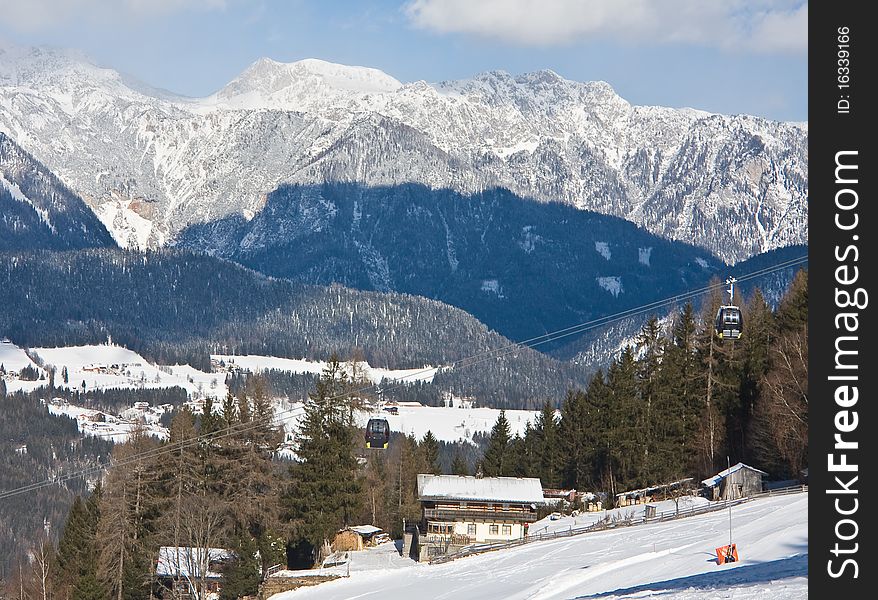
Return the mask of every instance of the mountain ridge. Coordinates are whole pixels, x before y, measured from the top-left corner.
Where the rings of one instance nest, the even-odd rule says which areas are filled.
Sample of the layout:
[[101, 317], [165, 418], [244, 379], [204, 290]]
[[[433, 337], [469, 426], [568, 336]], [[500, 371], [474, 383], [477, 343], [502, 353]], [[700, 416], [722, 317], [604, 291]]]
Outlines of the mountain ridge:
[[468, 194], [499, 186], [540, 202], [557, 201], [632, 221], [663, 237], [694, 242], [731, 263], [780, 246], [807, 242], [807, 126], [752, 117], [715, 115], [690, 109], [632, 106], [603, 82], [578, 83], [546, 70], [516, 76], [494, 71], [461, 81], [401, 83], [375, 69], [346, 67], [314, 60], [289, 63], [262, 62], [263, 67], [285, 72], [298, 68], [339, 72], [363, 76], [367, 90], [307, 86], [306, 93], [281, 85], [264, 98], [246, 86], [230, 99], [250, 94], [243, 109], [223, 105], [218, 93], [205, 99], [148, 95], [127, 86], [122, 77], [100, 70], [71, 66], [93, 76], [52, 78], [48, 72], [23, 87], [0, 77], [0, 127], [51, 168], [92, 207], [122, 246], [157, 247], [167, 244], [186, 226], [235, 214], [254, 214], [270, 191], [285, 183], [359, 182], [368, 185], [394, 185], [413, 182]]

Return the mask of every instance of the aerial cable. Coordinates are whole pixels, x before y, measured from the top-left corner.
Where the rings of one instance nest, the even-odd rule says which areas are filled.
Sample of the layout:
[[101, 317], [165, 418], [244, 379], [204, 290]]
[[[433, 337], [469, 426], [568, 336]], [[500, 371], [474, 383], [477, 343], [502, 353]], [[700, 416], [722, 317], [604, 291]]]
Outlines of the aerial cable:
[[[557, 330], [519, 342], [513, 342], [499, 348], [489, 350], [454, 361], [450, 365], [440, 368], [452, 370], [468, 368], [489, 360], [501, 358], [523, 349], [528, 349], [645, 313], [653, 312], [660, 308], [672, 306], [708, 293], [725, 285], [720, 283], [683, 293]], [[198, 444], [212, 442], [243, 433], [264, 425], [260, 420], [246, 423], [238, 423], [230, 427], [165, 445], [120, 459], [112, 459], [100, 464], [63, 474], [24, 486], [0, 492], [0, 500], [102, 472], [110, 466], [119, 467], [177, 452]], [[409, 379], [435, 372], [441, 369], [431, 367], [412, 372], [397, 379], [381, 388], [379, 383], [367, 385], [321, 400], [327, 402], [378, 389], [385, 389], [401, 385]], [[805, 255], [738, 276], [737, 281], [746, 281], [808, 262], [809, 258]], [[301, 405], [273, 413], [272, 420], [276, 421], [280, 416], [303, 410]]]

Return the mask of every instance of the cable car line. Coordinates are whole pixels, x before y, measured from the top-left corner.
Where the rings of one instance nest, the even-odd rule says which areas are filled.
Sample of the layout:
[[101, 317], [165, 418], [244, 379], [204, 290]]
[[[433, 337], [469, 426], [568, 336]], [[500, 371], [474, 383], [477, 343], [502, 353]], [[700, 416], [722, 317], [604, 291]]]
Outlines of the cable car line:
[[[693, 291], [677, 295], [554, 331], [519, 342], [513, 342], [500, 348], [485, 351], [453, 362], [445, 368], [454, 369], [468, 368], [486, 361], [504, 357], [521, 349], [530, 348], [606, 325], [613, 322], [676, 304], [683, 300], [694, 298], [716, 289], [719, 285], [710, 285]], [[247, 423], [239, 423], [231, 427], [168, 444], [118, 460], [110, 459], [105, 463], [56, 476], [24, 486], [0, 492], [0, 500], [101, 472], [110, 467], [119, 467], [177, 452], [200, 443], [211, 442], [249, 431], [264, 424], [258, 420]], [[740, 276], [736, 281], [745, 281], [808, 262], [808, 255], [795, 258]], [[322, 400], [328, 402], [379, 388], [379, 384], [371, 384]], [[401, 385], [408, 379], [429, 373], [437, 368], [426, 368], [405, 375], [386, 385], [388, 387]], [[303, 408], [293, 407], [274, 413], [273, 419], [286, 414]]]

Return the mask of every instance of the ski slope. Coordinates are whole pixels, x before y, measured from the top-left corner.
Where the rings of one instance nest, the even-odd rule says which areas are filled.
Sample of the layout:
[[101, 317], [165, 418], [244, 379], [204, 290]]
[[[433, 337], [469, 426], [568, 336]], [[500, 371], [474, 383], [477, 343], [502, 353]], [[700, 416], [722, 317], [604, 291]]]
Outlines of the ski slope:
[[[808, 577], [807, 493], [749, 501], [732, 509], [732, 531], [741, 559], [738, 563], [716, 566], [714, 549], [729, 542], [729, 512], [724, 510], [669, 522], [629, 527], [535, 543], [436, 565], [410, 563], [409, 569], [369, 560], [352, 552], [350, 577], [271, 596], [271, 600], [357, 599], [362, 600], [411, 600], [421, 598], [436, 600], [529, 600], [592, 599], [611, 600], [653, 598], [664, 600], [703, 600], [720, 598], [738, 600], [807, 599]], [[356, 569], [357, 563], [375, 562], [375, 569]], [[381, 547], [362, 552], [378, 552]]]

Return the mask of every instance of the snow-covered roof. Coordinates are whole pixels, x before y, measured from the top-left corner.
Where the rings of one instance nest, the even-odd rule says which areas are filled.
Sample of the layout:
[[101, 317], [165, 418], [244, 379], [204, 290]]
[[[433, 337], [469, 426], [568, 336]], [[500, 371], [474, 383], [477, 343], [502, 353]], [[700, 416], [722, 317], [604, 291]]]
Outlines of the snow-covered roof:
[[360, 526], [353, 526], [345, 528], [357, 533], [361, 535], [366, 536], [382, 531], [381, 529], [371, 525], [362, 525]]
[[542, 486], [539, 478], [488, 477], [418, 474], [418, 494], [420, 500], [488, 501], [517, 503], [540, 504], [544, 502]]
[[[195, 577], [200, 576], [200, 568], [203, 562], [204, 549], [187, 547], [160, 547], [156, 570], [156, 576], [181, 577]], [[233, 555], [229, 550], [218, 548], [208, 548], [207, 553], [208, 563], [206, 577], [221, 577], [221, 573], [210, 570], [210, 564], [230, 559]]]
[[715, 486], [723, 479], [727, 476], [743, 468], [745, 468], [763, 475], [767, 475], [767, 473], [740, 462], [732, 466], [709, 478], [702, 481], [702, 484], [709, 487]]
[[653, 493], [659, 491], [664, 491], [671, 490], [685, 486], [688, 483], [692, 481], [692, 478], [685, 478], [680, 480], [668, 483], [617, 493], [615, 497], [637, 497], [646, 494]]

